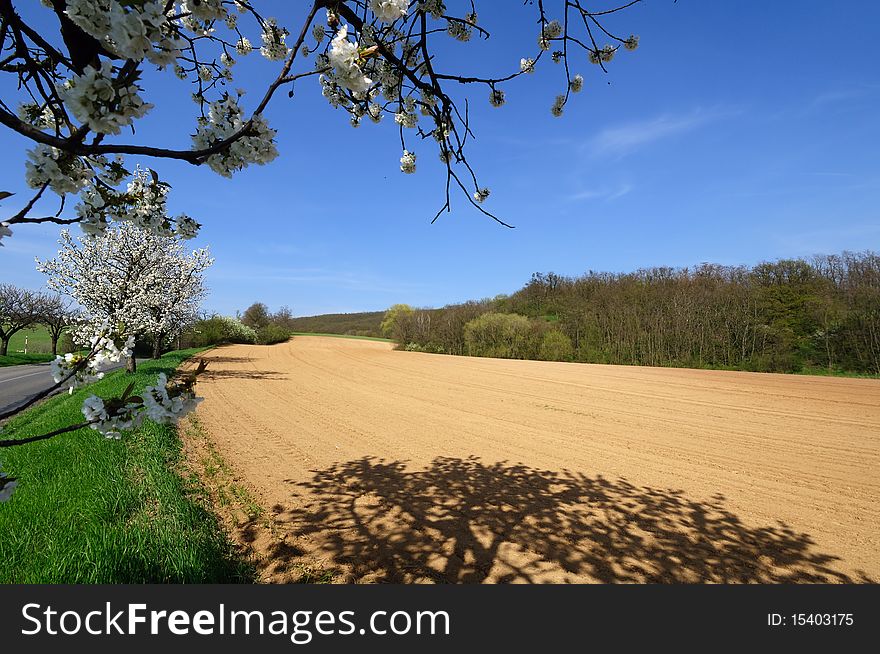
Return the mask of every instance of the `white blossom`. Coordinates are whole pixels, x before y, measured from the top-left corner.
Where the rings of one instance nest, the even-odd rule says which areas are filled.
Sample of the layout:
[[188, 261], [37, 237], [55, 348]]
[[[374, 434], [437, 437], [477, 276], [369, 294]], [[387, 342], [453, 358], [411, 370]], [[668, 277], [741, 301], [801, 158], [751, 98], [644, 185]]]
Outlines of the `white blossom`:
[[551, 108], [551, 112], [554, 117], [561, 117], [566, 100], [565, 95], [558, 95], [555, 99], [553, 104]]
[[522, 58], [520, 61], [520, 68], [521, 72], [528, 73], [535, 73], [535, 60], [530, 58]]
[[[212, 170], [226, 177], [230, 177], [234, 171], [240, 170], [252, 163], [262, 165], [275, 159], [278, 154], [274, 139], [277, 132], [270, 128], [263, 115], [257, 115], [251, 118], [251, 126], [247, 135], [238, 139], [224, 149], [208, 157], [206, 162]], [[243, 117], [243, 112], [235, 97], [227, 94], [223, 99], [210, 103], [206, 121], [198, 126], [193, 139], [194, 150], [205, 149], [238, 133], [245, 125], [246, 121]]]
[[227, 10], [223, 5], [221, 0], [182, 0], [181, 5], [181, 11], [184, 13], [191, 13], [195, 18], [203, 21], [218, 20], [223, 20], [227, 14]]
[[252, 52], [253, 48], [252, 44], [246, 36], [242, 36], [236, 44], [236, 50], [239, 55], [244, 56]]
[[583, 87], [584, 79], [582, 75], [576, 74], [573, 78], [570, 83], [570, 88], [572, 92], [577, 93], [581, 91]]
[[332, 40], [330, 49], [328, 53], [329, 63], [333, 66], [336, 80], [339, 85], [354, 92], [366, 92], [372, 84], [372, 80], [365, 75], [360, 65], [360, 54], [357, 44], [349, 41], [347, 37], [348, 33], [348, 25], [343, 25]]
[[503, 90], [493, 88], [490, 91], [490, 104], [494, 107], [502, 107], [505, 103], [505, 94]]
[[491, 192], [489, 188], [484, 188], [476, 190], [473, 195], [474, 200], [478, 203], [483, 203], [489, 196]]
[[413, 174], [416, 170], [416, 154], [408, 151], [404, 150], [403, 155], [400, 160], [400, 167], [401, 171], [407, 174]]
[[430, 15], [433, 19], [438, 19], [442, 18], [446, 11], [445, 3], [441, 0], [420, 0], [419, 10]]
[[82, 75], [73, 76], [69, 86], [58, 90], [60, 95], [75, 117], [94, 131], [105, 134], [118, 134], [122, 126], [130, 125], [132, 121], [145, 115], [154, 105], [145, 102], [138, 94], [139, 88], [134, 85], [123, 85], [114, 80], [112, 62], [105, 58], [98, 69], [90, 65], [86, 67]]
[[274, 61], [283, 59], [289, 54], [289, 49], [285, 42], [286, 36], [289, 34], [287, 30], [279, 26], [275, 18], [269, 18], [264, 23], [261, 37], [263, 42], [261, 49], [261, 53], [266, 59]]
[[408, 11], [409, 4], [409, 0], [371, 0], [370, 6], [375, 15], [381, 20], [387, 23], [391, 23], [398, 19], [406, 16]]
[[85, 165], [82, 159], [73, 155], [69, 155], [53, 147], [44, 144], [40, 144], [27, 153], [28, 159], [25, 165], [26, 169], [25, 175], [28, 185], [32, 188], [40, 188], [46, 183], [56, 194], [76, 193], [86, 186], [94, 175], [93, 171]]
[[633, 51], [637, 49], [639, 45], [639, 36], [635, 35], [631, 35], [629, 38], [624, 41], [624, 46], [626, 50]]

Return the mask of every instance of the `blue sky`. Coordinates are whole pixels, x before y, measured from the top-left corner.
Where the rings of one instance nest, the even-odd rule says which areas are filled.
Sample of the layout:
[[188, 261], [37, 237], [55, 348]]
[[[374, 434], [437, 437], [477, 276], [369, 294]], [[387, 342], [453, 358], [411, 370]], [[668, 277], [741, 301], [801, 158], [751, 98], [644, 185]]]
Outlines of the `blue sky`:
[[[217, 262], [208, 275], [210, 309], [231, 313], [259, 299], [274, 308], [287, 303], [297, 315], [382, 309], [398, 301], [426, 307], [515, 291], [537, 270], [573, 275], [589, 270], [626, 271], [653, 265], [687, 266], [706, 261], [729, 264], [844, 250], [880, 249], [880, 111], [880, 79], [874, 32], [880, 21], [878, 2], [649, 0], [608, 22], [621, 34], [639, 33], [642, 44], [636, 53], [620, 52], [605, 74], [584, 60], [572, 67], [586, 78], [584, 91], [570, 102], [562, 119], [552, 118], [549, 108], [565, 82], [552, 62], [506, 86], [507, 105], [492, 109], [483, 86], [470, 92], [470, 114], [476, 137], [469, 158], [492, 193], [486, 207], [517, 227], [510, 231], [481, 216], [461, 198], [432, 226], [429, 220], [442, 203], [444, 176], [430, 144], [413, 142], [420, 161], [417, 175], [399, 173], [400, 145], [392, 121], [351, 129], [346, 114], [332, 109], [321, 97], [317, 80], [307, 78], [296, 87], [294, 99], [278, 95], [266, 114], [279, 132], [280, 157], [268, 166], [251, 168], [228, 181], [206, 169], [167, 161], [152, 164], [174, 187], [170, 203], [173, 213], [185, 211], [205, 224], [196, 244], [210, 246]], [[517, 68], [520, 57], [532, 54], [535, 41], [532, 7], [485, 1], [479, 4], [481, 23], [494, 34], [488, 43], [463, 44], [438, 36], [438, 61], [457, 71], [493, 72]], [[157, 106], [138, 126], [138, 140], [188, 147], [195, 114], [187, 85], [168, 76], [147, 75], [144, 83]], [[35, 288], [44, 282], [31, 260], [53, 254], [58, 226], [19, 226], [0, 252], [0, 278]], [[23, 194], [24, 140], [0, 130], [3, 188]], [[273, 68], [255, 60], [238, 65], [236, 85], [254, 89], [244, 98], [255, 103], [259, 84]], [[0, 211], [16, 210], [17, 203], [6, 201]]]

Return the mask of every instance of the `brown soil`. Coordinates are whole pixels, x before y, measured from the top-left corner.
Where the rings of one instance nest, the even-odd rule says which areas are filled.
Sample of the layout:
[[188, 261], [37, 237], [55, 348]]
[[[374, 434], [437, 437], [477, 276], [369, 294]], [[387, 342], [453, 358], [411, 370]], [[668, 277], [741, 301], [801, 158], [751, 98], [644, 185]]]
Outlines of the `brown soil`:
[[210, 442], [267, 513], [238, 523], [237, 537], [253, 549], [265, 581], [292, 581], [332, 576], [336, 582], [859, 582], [880, 580], [880, 380], [481, 359], [393, 351], [386, 342], [298, 336], [292, 342], [274, 346], [229, 346], [205, 354], [210, 365], [198, 388], [205, 399], [197, 414]]

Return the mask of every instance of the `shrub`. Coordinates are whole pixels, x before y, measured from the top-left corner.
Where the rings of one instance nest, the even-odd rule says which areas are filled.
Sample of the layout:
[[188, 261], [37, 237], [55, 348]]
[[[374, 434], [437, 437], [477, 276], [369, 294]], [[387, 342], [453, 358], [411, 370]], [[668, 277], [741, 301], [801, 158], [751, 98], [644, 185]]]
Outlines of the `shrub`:
[[569, 361], [573, 358], [574, 350], [571, 340], [567, 335], [562, 332], [555, 329], [551, 329], [544, 334], [539, 350], [539, 358], [543, 360], [552, 361]]
[[248, 327], [235, 318], [226, 316], [215, 315], [210, 318], [198, 321], [191, 330], [187, 340], [197, 347], [202, 347], [230, 343], [252, 344], [257, 342], [257, 334], [252, 328]]
[[527, 317], [517, 314], [486, 313], [467, 323], [464, 329], [464, 338], [468, 354], [475, 356], [506, 358], [529, 358], [533, 351], [533, 334], [532, 325]]
[[291, 338], [291, 332], [275, 322], [271, 322], [257, 331], [256, 335], [258, 344], [272, 344], [285, 342]]

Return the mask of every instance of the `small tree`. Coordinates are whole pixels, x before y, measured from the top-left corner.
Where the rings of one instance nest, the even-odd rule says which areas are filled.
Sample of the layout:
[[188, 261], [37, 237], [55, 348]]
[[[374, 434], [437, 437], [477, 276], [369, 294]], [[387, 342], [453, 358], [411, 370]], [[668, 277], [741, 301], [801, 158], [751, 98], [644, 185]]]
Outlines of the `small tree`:
[[58, 354], [58, 342], [65, 329], [74, 324], [78, 312], [74, 310], [72, 302], [58, 295], [49, 295], [44, 297], [40, 319], [40, 323], [46, 327], [51, 339], [53, 356]]
[[[126, 333], [134, 336], [151, 335], [160, 337], [182, 321], [183, 316], [195, 315], [204, 292], [201, 274], [212, 262], [205, 248], [187, 255], [177, 237], [159, 236], [128, 223], [123, 223], [96, 237], [81, 237], [75, 241], [68, 231], [62, 231], [61, 247], [56, 258], [45, 262], [38, 262], [38, 269], [48, 275], [50, 288], [72, 297], [84, 308], [88, 319], [95, 323], [122, 324]], [[131, 356], [128, 361], [129, 373], [136, 370], [135, 357]]]
[[38, 293], [9, 284], [0, 284], [0, 356], [6, 356], [8, 352], [8, 346], [11, 338], [15, 333], [40, 321], [44, 298]]
[[246, 309], [241, 319], [241, 322], [255, 330], [258, 330], [267, 326], [270, 321], [270, 313], [267, 305], [261, 302], [256, 302]]
[[[397, 339], [399, 330], [404, 320], [412, 315], [414, 311], [411, 306], [404, 304], [395, 304], [386, 311], [383, 320], [380, 325], [381, 332], [384, 337]], [[407, 343], [399, 341], [404, 345]]]

